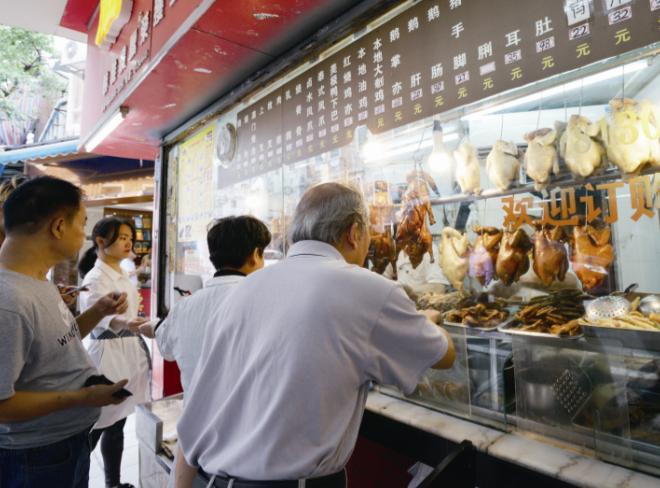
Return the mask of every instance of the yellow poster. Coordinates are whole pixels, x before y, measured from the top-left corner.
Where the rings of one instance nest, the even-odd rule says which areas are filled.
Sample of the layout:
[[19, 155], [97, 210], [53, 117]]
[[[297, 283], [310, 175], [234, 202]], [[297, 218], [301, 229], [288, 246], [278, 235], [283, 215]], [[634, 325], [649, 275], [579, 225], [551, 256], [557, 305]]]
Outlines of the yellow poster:
[[195, 135], [180, 146], [179, 151], [178, 212], [178, 242], [206, 242], [206, 230], [213, 214], [213, 166], [214, 124]]

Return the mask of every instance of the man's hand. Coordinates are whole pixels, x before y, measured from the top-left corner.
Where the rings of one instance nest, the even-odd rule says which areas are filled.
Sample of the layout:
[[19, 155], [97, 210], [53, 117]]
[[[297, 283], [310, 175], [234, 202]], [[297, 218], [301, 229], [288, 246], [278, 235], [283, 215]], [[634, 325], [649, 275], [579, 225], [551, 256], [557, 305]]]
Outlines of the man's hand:
[[95, 385], [83, 388], [78, 391], [80, 395], [80, 404], [84, 406], [93, 407], [102, 407], [108, 405], [114, 405], [122, 403], [126, 398], [115, 398], [112, 395], [122, 389], [128, 382], [128, 380], [124, 379], [112, 385]]
[[441, 321], [441, 314], [439, 311], [432, 309], [427, 309], [423, 310], [419, 310], [421, 311], [419, 312], [426, 316], [428, 320], [435, 324], [439, 324]]
[[75, 303], [79, 293], [83, 291], [87, 291], [87, 287], [79, 287], [69, 286], [61, 284], [57, 284], [57, 287], [60, 294], [67, 307], [71, 307]]
[[144, 336], [152, 339], [156, 337], [155, 334], [155, 329], [156, 321], [147, 321], [139, 326], [139, 333]]
[[127, 321], [126, 325], [126, 329], [136, 334], [141, 334], [141, 326], [147, 322], [148, 322], [148, 319], [140, 317]]
[[101, 297], [92, 307], [95, 308], [96, 312], [103, 317], [110, 315], [119, 315], [125, 312], [128, 307], [127, 294], [125, 293], [113, 292]]

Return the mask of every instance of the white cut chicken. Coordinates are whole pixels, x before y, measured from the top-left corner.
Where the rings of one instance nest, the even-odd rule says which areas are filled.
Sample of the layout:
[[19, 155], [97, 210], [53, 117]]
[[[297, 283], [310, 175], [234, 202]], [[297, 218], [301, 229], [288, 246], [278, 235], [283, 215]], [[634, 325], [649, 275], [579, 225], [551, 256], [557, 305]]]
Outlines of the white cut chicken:
[[468, 270], [469, 264], [469, 243], [467, 235], [459, 232], [455, 229], [450, 227], [445, 227], [442, 232], [442, 238], [439, 246], [440, 260], [440, 266], [445, 276], [456, 290], [463, 290], [463, 282]]
[[638, 102], [632, 99], [615, 98], [609, 102], [612, 113], [607, 123], [602, 123], [603, 137], [607, 151], [607, 157], [625, 173], [633, 173], [648, 163], [660, 168], [660, 107], [648, 101]]
[[525, 169], [527, 174], [535, 183], [535, 189], [540, 192], [547, 186], [550, 181], [550, 173], [557, 175], [559, 171], [558, 156], [554, 143], [557, 135], [556, 131], [548, 128], [544, 128], [526, 134], [525, 138], [528, 142], [528, 146], [525, 155]]
[[504, 191], [509, 188], [513, 181], [517, 180], [520, 164], [518, 157], [518, 149], [515, 143], [501, 140], [496, 140], [486, 160], [486, 167], [489, 179], [500, 191]]
[[569, 120], [568, 124], [560, 139], [560, 155], [564, 160], [569, 169], [575, 176], [584, 178], [593, 174], [595, 170], [601, 166], [605, 160], [605, 151], [602, 145], [598, 142], [597, 138], [600, 132], [600, 126], [596, 123], [592, 123], [588, 118], [578, 115], [572, 115]]
[[473, 146], [466, 142], [462, 142], [454, 153], [454, 157], [456, 162], [456, 179], [460, 186], [463, 193], [470, 193], [477, 194], [481, 192], [480, 183], [480, 169], [477, 151]]

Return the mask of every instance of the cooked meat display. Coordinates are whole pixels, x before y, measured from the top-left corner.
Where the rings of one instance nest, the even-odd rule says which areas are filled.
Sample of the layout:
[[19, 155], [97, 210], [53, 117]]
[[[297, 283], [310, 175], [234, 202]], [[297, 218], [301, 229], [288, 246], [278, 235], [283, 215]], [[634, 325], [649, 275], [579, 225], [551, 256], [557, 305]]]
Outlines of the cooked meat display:
[[530, 264], [528, 254], [533, 247], [530, 238], [522, 228], [515, 231], [505, 231], [501, 243], [496, 262], [496, 275], [507, 286], [519, 280], [522, 275], [528, 271]]
[[568, 257], [565, 243], [566, 239], [566, 235], [561, 227], [546, 226], [539, 222], [536, 223], [537, 231], [535, 235], [533, 258], [533, 267], [534, 271], [544, 285], [549, 286], [554, 280], [564, 281], [568, 268]]

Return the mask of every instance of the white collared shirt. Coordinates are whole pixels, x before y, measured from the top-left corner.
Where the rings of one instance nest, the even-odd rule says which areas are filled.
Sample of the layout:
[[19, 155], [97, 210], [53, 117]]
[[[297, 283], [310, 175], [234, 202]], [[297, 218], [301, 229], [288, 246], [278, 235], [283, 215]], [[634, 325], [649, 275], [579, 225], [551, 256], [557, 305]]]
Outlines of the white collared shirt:
[[184, 392], [189, 388], [191, 378], [199, 358], [205, 330], [210, 321], [211, 317], [230, 293], [245, 277], [237, 275], [228, 275], [213, 278], [207, 282], [204, 288], [196, 292], [191, 296], [183, 299], [173, 307], [167, 318], [156, 330], [156, 339], [160, 352], [164, 359], [171, 361], [177, 361], [181, 374], [181, 379]]
[[285, 260], [247, 277], [217, 311], [207, 329], [198, 364], [189, 389], [183, 415], [178, 425], [179, 440], [187, 460], [212, 473], [257, 480], [297, 479], [321, 476], [339, 471], [345, 466], [355, 445], [364, 409], [370, 381], [397, 386], [410, 393], [423, 373], [447, 353], [447, 341], [441, 331], [416, 311], [414, 305], [397, 284], [363, 268], [348, 264], [334, 247], [318, 241], [301, 241], [292, 246]]

